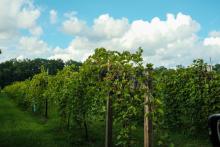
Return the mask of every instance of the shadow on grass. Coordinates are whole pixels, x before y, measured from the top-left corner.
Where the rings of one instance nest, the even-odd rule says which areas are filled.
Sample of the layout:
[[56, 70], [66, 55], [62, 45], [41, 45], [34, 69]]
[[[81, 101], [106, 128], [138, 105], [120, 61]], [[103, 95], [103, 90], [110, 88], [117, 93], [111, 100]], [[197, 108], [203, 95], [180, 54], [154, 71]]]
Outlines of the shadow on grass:
[[35, 116], [28, 112], [22, 110], [10, 99], [4, 96], [0, 95], [0, 147], [73, 147], [103, 147], [104, 143], [102, 139], [103, 137], [103, 132], [96, 131], [102, 129], [97, 129], [98, 126], [91, 127], [89, 134], [90, 134], [90, 140], [86, 143], [83, 137], [84, 135], [82, 130], [72, 129], [74, 130], [68, 131], [60, 128], [59, 120], [55, 117], [55, 119], [49, 119], [46, 121], [38, 117], [40, 116]]

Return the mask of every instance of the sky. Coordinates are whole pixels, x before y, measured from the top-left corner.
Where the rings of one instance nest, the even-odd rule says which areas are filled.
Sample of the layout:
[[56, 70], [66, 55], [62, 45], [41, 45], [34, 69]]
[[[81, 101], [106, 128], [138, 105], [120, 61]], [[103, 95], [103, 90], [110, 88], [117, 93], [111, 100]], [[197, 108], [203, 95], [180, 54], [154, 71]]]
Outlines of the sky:
[[156, 66], [174, 67], [177, 65], [188, 65], [192, 63], [193, 59], [201, 58], [208, 62], [211, 57], [213, 63], [220, 63], [220, 8], [220, 0], [190, 0], [192, 1], [169, 0], [75, 0], [0, 0], [0, 48], [3, 52], [0, 56], [0, 62], [15, 58], [20, 59], [32, 58], [62, 59], [65, 61], [72, 59], [78, 61], [84, 61], [87, 57], [93, 53], [95, 48], [104, 47], [107, 49], [121, 51], [127, 50], [133, 52], [139, 47], [143, 47], [143, 58], [146, 63], [152, 63]]

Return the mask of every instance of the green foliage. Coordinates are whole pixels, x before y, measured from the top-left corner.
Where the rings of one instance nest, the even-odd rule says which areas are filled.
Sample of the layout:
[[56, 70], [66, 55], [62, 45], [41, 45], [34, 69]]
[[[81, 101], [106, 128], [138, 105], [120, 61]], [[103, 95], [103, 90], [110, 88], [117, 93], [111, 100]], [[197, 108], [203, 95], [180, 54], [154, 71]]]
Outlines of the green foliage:
[[214, 64], [213, 70], [214, 70], [218, 72], [220, 72], [220, 64], [216, 64], [215, 66]]
[[[92, 120], [104, 123], [106, 111], [106, 102], [108, 98], [112, 101], [113, 119], [113, 128], [118, 128], [114, 130], [115, 145], [120, 146], [134, 146], [138, 144], [135, 133], [138, 127], [143, 126], [144, 117], [148, 117], [153, 123], [154, 134], [157, 138], [159, 146], [165, 146], [172, 145], [167, 130], [174, 129], [180, 129], [186, 132], [196, 133], [202, 129], [206, 129], [206, 123], [207, 119], [210, 114], [219, 112], [220, 107], [220, 74], [214, 71], [207, 71], [207, 65], [201, 60], [195, 60], [192, 65], [186, 68], [179, 66], [175, 69], [168, 69], [161, 67], [154, 70], [152, 64], [143, 65], [142, 51], [141, 47], [136, 53], [131, 53], [127, 51], [121, 52], [107, 50], [103, 48], [99, 48], [80, 66], [74, 65], [74, 61], [70, 61], [68, 66], [54, 74], [50, 74], [50, 70], [46, 70], [42, 67], [40, 73], [33, 76], [33, 78], [22, 82], [16, 82], [4, 88], [4, 92], [10, 97], [14, 99], [17, 104], [23, 108], [48, 118], [48, 108], [54, 107], [58, 113], [61, 126], [71, 131], [76, 129], [82, 131], [81, 134], [84, 134], [85, 140], [89, 140], [90, 136], [89, 132]], [[147, 104], [151, 111], [147, 114], [144, 114], [144, 108]], [[145, 102], [145, 96], [149, 96], [149, 101]]]
[[220, 104], [219, 93], [219, 88], [220, 80], [219, 82], [220, 75], [214, 71], [207, 71], [207, 65], [200, 59], [194, 61], [192, 65], [186, 68], [181, 67], [174, 70], [166, 70], [160, 73], [162, 77], [159, 81], [158, 85], [161, 87], [158, 93], [161, 93], [161, 97], [164, 109], [164, 119], [165, 123], [164, 125], [170, 128], [175, 129], [181, 129], [187, 133], [195, 134], [199, 132], [207, 130], [207, 120], [208, 116], [214, 113], [219, 113]]
[[[21, 103], [22, 107], [37, 113], [43, 116], [47, 117], [47, 108], [49, 104], [56, 107], [59, 114], [62, 126], [67, 126], [68, 130], [75, 127], [80, 128], [84, 127], [85, 140], [88, 140], [89, 136], [88, 132], [89, 126], [89, 121], [93, 119], [97, 119], [101, 121], [105, 119], [106, 101], [108, 97], [112, 99], [113, 117], [113, 121], [114, 125], [119, 125], [120, 129], [117, 130], [116, 145], [124, 145], [127, 146], [133, 144], [129, 141], [133, 138], [132, 133], [143, 119], [144, 95], [147, 89], [143, 88], [147, 79], [144, 75], [145, 70], [142, 64], [142, 54], [143, 50], [140, 48], [136, 53], [132, 53], [125, 51], [121, 53], [116, 51], [108, 51], [103, 48], [95, 49], [95, 53], [84, 62], [80, 68], [72, 64], [72, 62], [68, 62], [69, 65], [55, 75], [49, 75], [43, 68], [40, 73], [36, 75], [30, 80], [22, 82], [18, 82], [4, 88], [4, 91], [11, 97], [15, 99], [18, 104]], [[148, 68], [153, 68], [150, 64]]]
[[23, 82], [17, 82], [9, 86], [4, 88], [4, 92], [6, 93], [12, 98], [16, 101], [16, 103], [24, 109], [28, 109], [30, 105], [31, 101], [27, 98], [27, 93], [26, 93], [28, 88], [29, 88], [30, 81], [28, 80], [27, 80]]
[[40, 74], [36, 75], [31, 79], [33, 80], [27, 80], [23, 82], [16, 82], [13, 84], [4, 88], [4, 92], [7, 94], [16, 101], [18, 105], [22, 107], [23, 109], [32, 110], [33, 112], [37, 112], [39, 114], [44, 114], [46, 108], [45, 108], [47, 97], [45, 96], [45, 92], [47, 89], [48, 79], [48, 75], [42, 67], [42, 71]]

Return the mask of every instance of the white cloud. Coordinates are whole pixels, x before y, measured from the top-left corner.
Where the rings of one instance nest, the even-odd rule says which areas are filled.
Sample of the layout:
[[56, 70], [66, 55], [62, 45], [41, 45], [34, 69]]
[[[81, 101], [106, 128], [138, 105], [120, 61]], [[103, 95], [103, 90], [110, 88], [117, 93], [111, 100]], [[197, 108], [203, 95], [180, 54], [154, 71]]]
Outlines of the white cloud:
[[49, 52], [50, 48], [49, 50], [48, 44], [43, 41], [35, 37], [22, 37], [19, 42], [20, 48], [22, 50], [26, 50], [24, 51], [30, 54], [37, 55], [42, 55], [48, 52]]
[[218, 31], [212, 31], [209, 33], [209, 37], [220, 37], [220, 32]]
[[31, 0], [1, 0], [0, 3], [0, 21], [1, 19], [0, 28], [0, 34], [1, 38], [8, 39], [9, 39], [15, 35], [18, 35], [19, 33], [19, 29], [26, 29], [30, 31], [31, 32], [33, 32], [33, 29], [40, 28], [38, 27], [36, 22], [39, 17], [40, 17], [41, 13], [39, 9], [34, 6]]
[[36, 26], [36, 20], [38, 19], [40, 15], [40, 11], [38, 9], [34, 9], [34, 8], [29, 7], [27, 8], [21, 8], [21, 9], [16, 16], [19, 29], [20, 28], [27, 29], [32, 28]]
[[62, 49], [58, 47], [54, 49], [54, 55], [50, 56], [49, 59], [64, 59], [62, 60], [66, 61], [70, 59], [73, 59], [77, 61], [84, 61], [87, 57], [93, 53], [93, 49], [94, 49], [96, 45], [88, 40], [87, 38], [77, 37], [69, 44], [69, 45], [66, 49]]
[[[133, 51], [141, 46], [144, 50], [144, 57], [148, 62], [152, 62], [158, 65], [162, 65], [171, 66], [175, 64], [187, 64], [192, 62], [193, 58], [200, 57], [202, 53], [199, 49], [201, 42], [198, 38], [197, 33], [200, 29], [200, 24], [194, 20], [188, 15], [185, 15], [179, 12], [176, 16], [172, 14], [167, 14], [166, 20], [160, 20], [157, 16], [150, 21], [140, 20], [135, 20], [130, 23], [127, 18], [122, 18], [116, 19], [112, 17], [108, 14], [104, 14], [95, 19], [92, 26], [88, 26], [85, 21], [79, 19], [76, 15], [72, 15], [66, 20], [64, 22], [62, 27], [65, 32], [76, 37], [69, 45], [66, 49], [64, 49], [59, 52], [55, 52], [53, 57], [66, 54], [73, 59], [82, 60], [87, 56], [92, 53], [92, 49], [100, 47], [104, 47], [111, 50], [119, 50], [117, 51], [128, 50]], [[68, 24], [65, 28], [64, 24]]]
[[18, 44], [17, 44], [14, 46], [0, 46], [1, 49], [3, 49], [3, 54], [1, 55], [0, 62], [14, 58], [21, 60], [21, 59], [30, 58], [28, 59], [37, 58], [48, 58], [48, 56], [51, 56], [52, 49], [48, 45], [47, 43], [37, 37], [31, 36], [24, 36], [19, 39]]
[[55, 10], [51, 10], [50, 13], [50, 22], [51, 24], [55, 24], [57, 21], [57, 11]]
[[206, 51], [207, 51], [206, 55], [209, 55], [211, 57], [213, 56], [217, 58], [219, 57], [216, 57], [220, 55], [220, 32], [216, 31], [212, 31], [208, 34], [210, 35], [203, 40], [203, 45]]
[[212, 61], [216, 63], [220, 63], [219, 57], [220, 55], [220, 35], [219, 37], [218, 32], [214, 31], [212, 31], [211, 33], [210, 31], [209, 37], [205, 38], [203, 41], [203, 52], [204, 50], [203, 56], [204, 54], [203, 58], [212, 58]]
[[28, 53], [27, 54], [25, 50], [21, 50], [19, 49], [20, 45], [20, 40], [24, 40], [24, 36], [22, 39], [22, 31], [28, 31], [32, 37], [39, 37], [43, 34], [43, 29], [38, 25], [37, 21], [40, 17], [41, 13], [40, 9], [34, 5], [34, 1], [32, 0], [1, 0], [0, 3], [0, 45], [5, 53], [1, 55], [1, 61], [7, 60], [11, 58], [16, 58], [19, 56], [31, 57], [32, 52]]
[[128, 20], [127, 18], [115, 19], [114, 18], [109, 16], [109, 14], [105, 14], [98, 17], [98, 18], [94, 20], [94, 25], [92, 26], [92, 30], [94, 34], [94, 36], [98, 36], [99, 38], [103, 37], [105, 38], [112, 39], [110, 38], [120, 37], [125, 34], [125, 32], [129, 29], [129, 25]]
[[18, 60], [22, 60], [25, 59], [23, 55], [19, 55], [16, 59]]
[[220, 37], [207, 37], [209, 38], [205, 38], [204, 41], [204, 45], [207, 46], [216, 46], [220, 47]]
[[43, 29], [39, 26], [35, 26], [37, 27], [34, 27], [30, 29], [30, 33], [34, 36], [41, 36], [43, 33]]
[[168, 49], [168, 45], [171, 44], [174, 46], [175, 43], [179, 43], [180, 40], [190, 39], [190, 38], [194, 37], [196, 32], [198, 31], [200, 27], [198, 23], [196, 22], [189, 16], [180, 13], [175, 17], [174, 15], [170, 14], [167, 15], [167, 20], [163, 21], [156, 17], [151, 20], [151, 22], [140, 20], [133, 21], [130, 28], [127, 33], [123, 36], [122, 41], [123, 45], [127, 48], [136, 48], [139, 46], [141, 46], [146, 49], [146, 53], [148, 53], [148, 55], [154, 55], [156, 50], [161, 48], [165, 48]]
[[[194, 58], [207, 58], [212, 57], [213, 61], [220, 62], [219, 56], [220, 54], [220, 32], [216, 31], [211, 31], [207, 37], [203, 39], [198, 36], [198, 32], [200, 29], [200, 24], [190, 16], [181, 13], [175, 14], [167, 14], [166, 19], [162, 20], [156, 16], [151, 20], [145, 20], [143, 19], [130, 21], [126, 18], [115, 18], [107, 14], [103, 14], [94, 19], [93, 24], [88, 25], [86, 21], [79, 18], [76, 12], [64, 13], [65, 20], [62, 22], [61, 29], [66, 34], [72, 35], [73, 39], [66, 48], [57, 47], [53, 49], [39, 37], [43, 34], [43, 29], [38, 25], [37, 21], [41, 14], [40, 10], [34, 5], [32, 0], [1, 0], [0, 3], [0, 47], [3, 47], [4, 55], [4, 60], [10, 58], [42, 57], [59, 58], [66, 60], [72, 59], [80, 61], [85, 60], [89, 55], [93, 53], [95, 48], [102, 47], [112, 50], [122, 51], [124, 50], [135, 51], [138, 47], [142, 47], [144, 50], [144, 57], [145, 61], [154, 63], [155, 65], [174, 66], [178, 64], [182, 64], [186, 65], [191, 63]], [[57, 11], [51, 9], [50, 14], [50, 23], [54, 25], [57, 21]], [[30, 32], [30, 36], [22, 37], [20, 33], [21, 30], [25, 30]], [[14, 50], [11, 48], [18, 48]]]
[[69, 12], [71, 13], [65, 13], [65, 17], [67, 17], [67, 21], [66, 19], [62, 24], [62, 31], [67, 34], [72, 35], [76, 35], [85, 34], [85, 33], [87, 30], [86, 22], [78, 19], [75, 14], [74, 12]]

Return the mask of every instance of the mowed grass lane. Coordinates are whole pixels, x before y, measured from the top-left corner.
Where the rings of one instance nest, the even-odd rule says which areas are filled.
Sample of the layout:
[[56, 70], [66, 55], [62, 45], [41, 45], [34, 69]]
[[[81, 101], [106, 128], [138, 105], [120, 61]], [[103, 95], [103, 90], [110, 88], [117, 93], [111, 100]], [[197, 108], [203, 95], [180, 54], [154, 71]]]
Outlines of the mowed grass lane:
[[[38, 117], [40, 116], [35, 116], [29, 112], [23, 111], [10, 99], [5, 96], [0, 94], [0, 147], [71, 147], [69, 146], [78, 147], [104, 147], [104, 126], [97, 124], [90, 127], [90, 138], [94, 138], [92, 139], [96, 140], [88, 143], [81, 143], [85, 142], [82, 137], [78, 130], [75, 130], [72, 135], [66, 132], [59, 129], [59, 124], [57, 120], [50, 119], [46, 122]], [[208, 140], [208, 136], [204, 137], [197, 136], [191, 137], [178, 132], [172, 132], [170, 138], [173, 143], [175, 147], [211, 147], [210, 141]], [[139, 128], [136, 133], [139, 140], [143, 142], [143, 128]], [[143, 146], [144, 145], [139, 145], [136, 147]]]
[[1, 94], [0, 95], [0, 147], [48, 147], [69, 146], [69, 145], [63, 137], [62, 139], [63, 134], [58, 132], [53, 133], [55, 131], [50, 128], [48, 128], [47, 124], [31, 115], [30, 113], [23, 111], [18, 108], [15, 103], [14, 103], [8, 98]]

